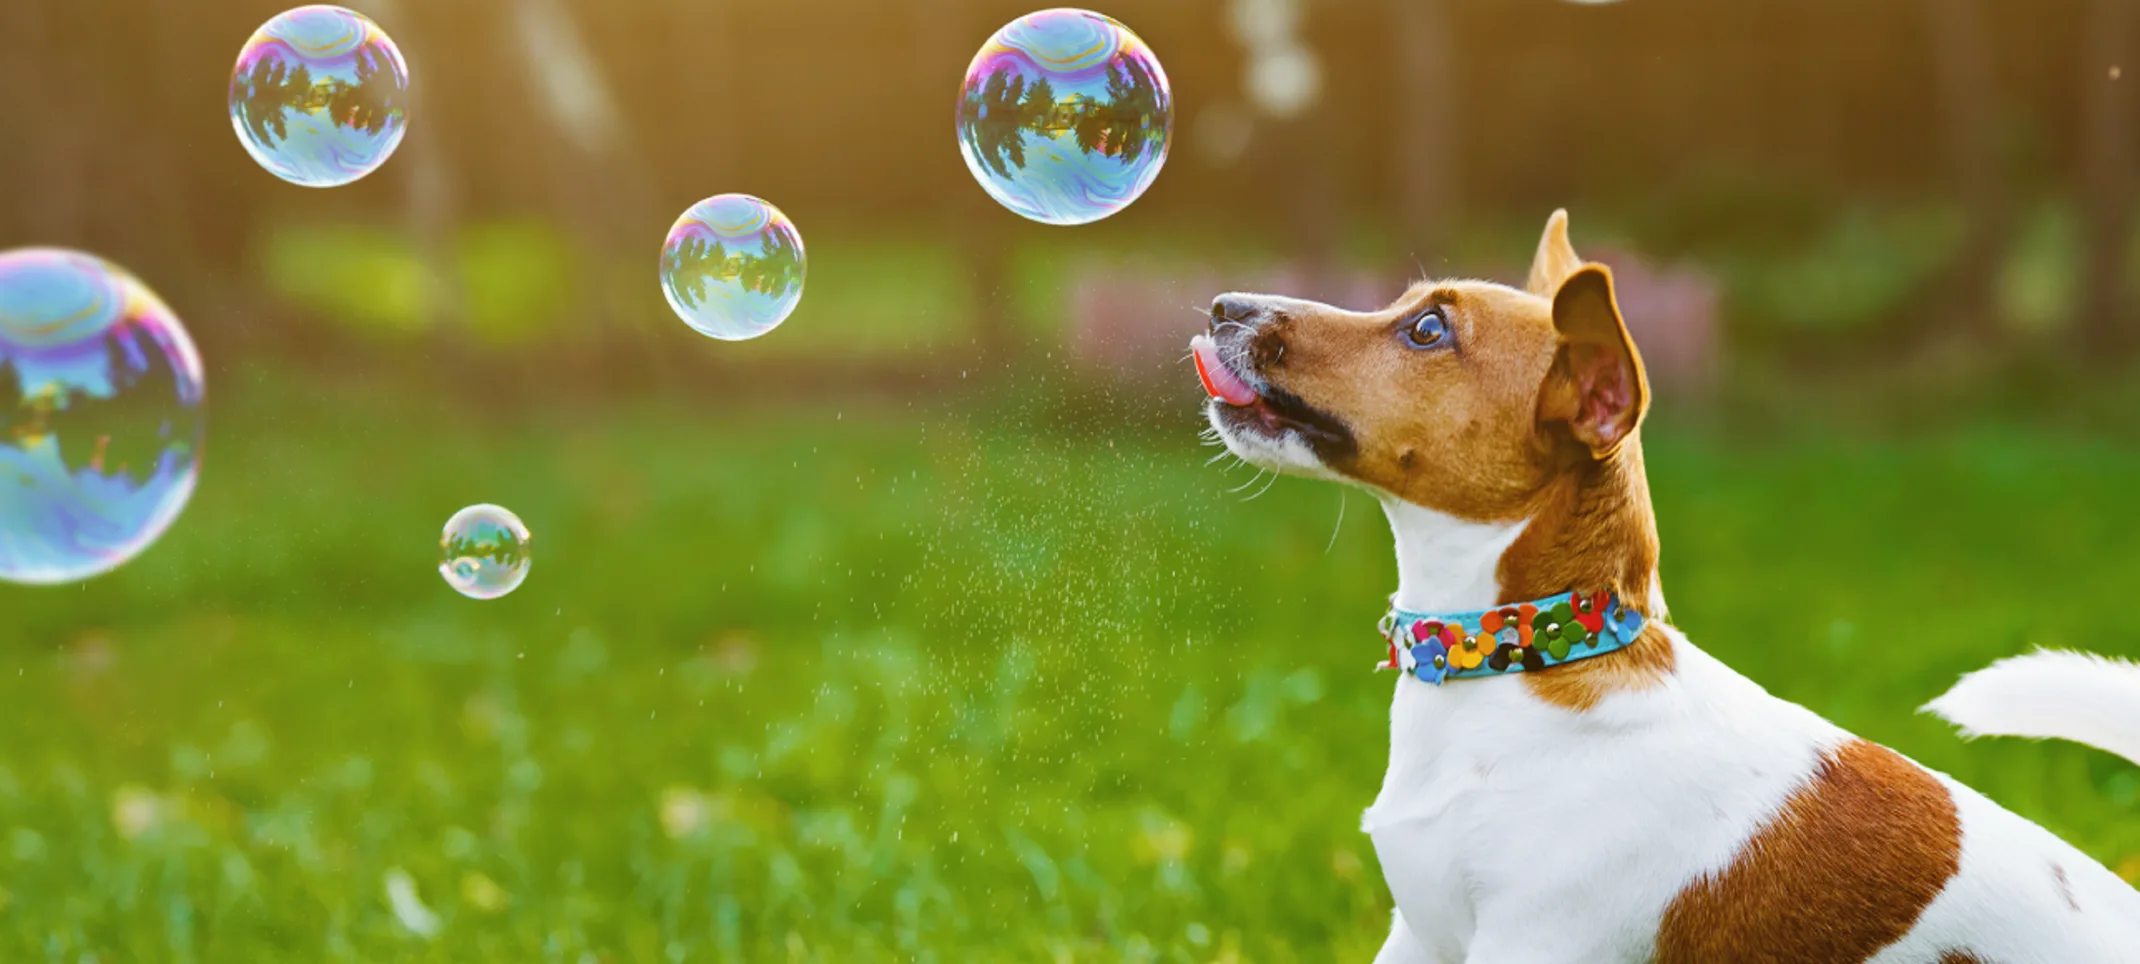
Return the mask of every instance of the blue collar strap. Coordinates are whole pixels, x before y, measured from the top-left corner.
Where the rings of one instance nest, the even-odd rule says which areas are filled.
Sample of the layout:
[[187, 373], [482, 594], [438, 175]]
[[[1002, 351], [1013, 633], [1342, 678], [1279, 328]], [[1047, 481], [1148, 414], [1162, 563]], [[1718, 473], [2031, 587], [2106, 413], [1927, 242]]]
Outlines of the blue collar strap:
[[1600, 591], [1589, 595], [1574, 591], [1530, 602], [1465, 613], [1422, 613], [1393, 608], [1381, 621], [1380, 631], [1389, 645], [1389, 660], [1377, 668], [1394, 668], [1438, 685], [1446, 678], [1478, 678], [1542, 669], [1619, 650], [1633, 643], [1647, 624], [1644, 615], [1623, 604], [1616, 594]]

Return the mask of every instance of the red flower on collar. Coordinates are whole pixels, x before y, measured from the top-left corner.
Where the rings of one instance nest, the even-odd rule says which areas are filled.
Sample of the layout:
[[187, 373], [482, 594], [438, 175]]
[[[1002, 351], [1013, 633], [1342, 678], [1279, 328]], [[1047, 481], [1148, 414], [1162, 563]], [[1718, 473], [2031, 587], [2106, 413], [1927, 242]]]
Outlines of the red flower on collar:
[[1455, 648], [1459, 642], [1457, 630], [1437, 620], [1415, 620], [1411, 627], [1411, 633], [1415, 643], [1423, 643], [1437, 639], [1446, 648]]
[[1607, 591], [1598, 591], [1587, 599], [1579, 592], [1570, 593], [1570, 602], [1575, 613], [1575, 621], [1593, 634], [1601, 633], [1604, 627], [1605, 613], [1610, 596]]

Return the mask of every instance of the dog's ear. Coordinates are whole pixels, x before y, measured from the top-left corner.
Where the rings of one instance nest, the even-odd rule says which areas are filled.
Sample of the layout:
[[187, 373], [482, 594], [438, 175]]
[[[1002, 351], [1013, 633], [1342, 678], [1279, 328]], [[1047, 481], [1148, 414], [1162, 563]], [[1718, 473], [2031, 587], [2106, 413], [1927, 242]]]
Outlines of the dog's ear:
[[1558, 209], [1550, 216], [1540, 239], [1529, 274], [1526, 288], [1530, 293], [1541, 297], [1552, 298], [1563, 283], [1583, 264], [1574, 251], [1568, 237], [1568, 216], [1565, 209]]
[[1649, 391], [1643, 364], [1623, 321], [1616, 302], [1610, 270], [1602, 264], [1589, 264], [1576, 267], [1553, 291], [1552, 317], [1559, 337], [1556, 356], [1539, 394], [1538, 419], [1542, 428], [1562, 427], [1571, 437], [1588, 448], [1593, 458], [1602, 459], [1612, 454], [1636, 430], [1647, 408]]

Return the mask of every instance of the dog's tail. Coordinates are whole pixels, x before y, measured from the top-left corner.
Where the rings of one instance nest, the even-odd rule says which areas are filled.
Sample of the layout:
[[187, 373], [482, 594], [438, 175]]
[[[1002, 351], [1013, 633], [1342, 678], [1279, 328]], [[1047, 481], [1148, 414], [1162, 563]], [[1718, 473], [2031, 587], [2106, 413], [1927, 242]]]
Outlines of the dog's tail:
[[2092, 746], [2140, 763], [2140, 664], [2071, 651], [2039, 650], [2032, 654], [2004, 659], [1962, 678], [1950, 691], [1923, 707], [1957, 726], [1968, 739], [1988, 735], [2063, 739]]

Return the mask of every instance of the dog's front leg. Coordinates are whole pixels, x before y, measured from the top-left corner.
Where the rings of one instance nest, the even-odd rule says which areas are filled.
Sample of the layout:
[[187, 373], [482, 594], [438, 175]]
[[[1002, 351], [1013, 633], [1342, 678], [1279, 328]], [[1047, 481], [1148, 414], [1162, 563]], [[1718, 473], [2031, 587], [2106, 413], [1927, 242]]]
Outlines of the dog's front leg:
[[1374, 964], [1445, 964], [1445, 959], [1436, 955], [1411, 931], [1400, 911], [1394, 911], [1391, 931], [1385, 943], [1374, 960]]

